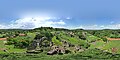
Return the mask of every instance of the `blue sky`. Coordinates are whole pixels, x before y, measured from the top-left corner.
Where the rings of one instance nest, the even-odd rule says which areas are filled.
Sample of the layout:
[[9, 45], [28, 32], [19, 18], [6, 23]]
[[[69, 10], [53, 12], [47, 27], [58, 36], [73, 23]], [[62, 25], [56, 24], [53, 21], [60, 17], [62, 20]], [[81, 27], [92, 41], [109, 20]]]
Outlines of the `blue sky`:
[[48, 27], [63, 28], [73, 29], [77, 28], [90, 29], [120, 29], [120, 4], [120, 0], [0, 0], [0, 28], [2, 29], [15, 28], [28, 29], [35, 28], [43, 26]]

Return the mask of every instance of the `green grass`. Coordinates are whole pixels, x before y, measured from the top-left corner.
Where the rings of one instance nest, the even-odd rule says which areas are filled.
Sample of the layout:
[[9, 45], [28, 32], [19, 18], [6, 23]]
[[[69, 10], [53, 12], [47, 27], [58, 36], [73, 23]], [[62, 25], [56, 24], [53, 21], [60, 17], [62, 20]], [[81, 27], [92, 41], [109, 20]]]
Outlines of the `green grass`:
[[34, 39], [36, 35], [35, 33], [27, 33], [27, 36], [31, 38], [28, 40], [32, 40], [30, 41], [34, 40]]
[[13, 52], [18, 53], [25, 53], [27, 49], [22, 49], [14, 48], [14, 46], [12, 45], [6, 45], [6, 49], [7, 48], [9, 53], [15, 53]]
[[62, 39], [60, 40], [65, 40], [70, 43], [76, 45], [82, 45], [86, 44], [86, 41], [79, 39], [75, 37], [71, 37], [63, 33], [61, 33], [61, 36], [58, 36]]
[[52, 41], [55, 45], [60, 46], [58, 45], [62, 46], [62, 41], [61, 43], [58, 39], [57, 40], [55, 35], [52, 39]]
[[26, 52], [26, 49], [22, 49], [14, 48], [14, 46], [12, 45], [5, 45], [3, 40], [0, 40], [0, 49], [6, 49], [8, 51], [6, 52], [2, 51], [4, 50], [0, 50], [0, 54], [7, 53], [14, 53], [12, 52], [18, 53], [22, 53]]
[[120, 54], [120, 41], [110, 41], [106, 44], [105, 45], [103, 48], [104, 50], [108, 50], [110, 53], [112, 48], [117, 48], [118, 49], [117, 53]]
[[0, 53], [6, 53], [1, 49], [5, 49], [6, 48], [4, 44], [4, 41], [2, 40], [0, 40]]
[[46, 55], [45, 53], [35, 54], [3, 54], [1, 55], [0, 53], [0, 58], [3, 60], [119, 60], [120, 59], [120, 55], [113, 55], [109, 53], [101, 51], [102, 50], [94, 49], [89, 49], [85, 51], [84, 52], [71, 54], [57, 55]]
[[104, 41], [97, 41], [93, 43], [91, 43], [91, 44], [89, 48], [89, 49], [93, 49], [96, 48], [101, 49], [105, 43]]
[[0, 40], [0, 48], [4, 48], [5, 47], [4, 42], [3, 40]]
[[117, 48], [119, 50], [115, 53], [120, 54], [120, 41], [108, 41], [106, 44], [105, 42], [100, 40], [101, 41], [97, 41], [93, 43], [92, 42], [89, 48], [90, 49], [99, 48], [97, 49], [105, 50], [111, 53], [113, 53], [112, 50], [112, 48]]
[[87, 34], [86, 38], [89, 43], [90, 41], [90, 43], [95, 41], [102, 40], [102, 39], [97, 37], [90, 34]]
[[4, 35], [5, 34], [0, 34], [0, 37], [3, 37]]

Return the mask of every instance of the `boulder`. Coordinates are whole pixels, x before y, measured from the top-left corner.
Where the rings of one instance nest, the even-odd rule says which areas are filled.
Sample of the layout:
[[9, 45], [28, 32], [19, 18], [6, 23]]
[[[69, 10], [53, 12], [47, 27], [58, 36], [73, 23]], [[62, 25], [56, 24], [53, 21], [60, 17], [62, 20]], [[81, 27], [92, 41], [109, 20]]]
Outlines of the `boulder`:
[[52, 50], [48, 52], [47, 51], [47, 55], [52, 55], [57, 54], [57, 50], [53, 49], [55, 50]]

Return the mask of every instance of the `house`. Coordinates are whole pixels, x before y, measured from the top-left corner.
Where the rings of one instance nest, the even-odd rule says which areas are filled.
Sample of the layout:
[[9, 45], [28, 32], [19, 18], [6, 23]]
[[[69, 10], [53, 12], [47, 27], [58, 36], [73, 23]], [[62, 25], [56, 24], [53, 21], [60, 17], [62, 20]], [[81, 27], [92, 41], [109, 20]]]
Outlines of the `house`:
[[26, 34], [19, 34], [19, 36], [26, 36]]

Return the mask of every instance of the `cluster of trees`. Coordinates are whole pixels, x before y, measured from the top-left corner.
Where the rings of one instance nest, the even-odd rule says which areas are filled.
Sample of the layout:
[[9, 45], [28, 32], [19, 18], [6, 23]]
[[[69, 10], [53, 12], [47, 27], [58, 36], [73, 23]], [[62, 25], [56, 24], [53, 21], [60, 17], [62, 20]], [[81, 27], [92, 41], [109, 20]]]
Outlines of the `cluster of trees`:
[[[104, 30], [99, 30], [101, 31], [93, 30], [89, 31], [91, 30], [82, 30], [84, 29], [77, 30], [79, 29], [75, 30], [61, 29], [49, 27], [40, 27], [42, 28], [38, 28], [31, 30], [10, 30], [7, 32], [5, 33], [9, 35], [10, 35], [12, 34], [16, 36], [17, 37], [11, 38], [8, 39], [8, 43], [6, 44], [10, 44], [8, 45], [12, 44], [16, 47], [23, 48], [25, 48], [29, 46], [29, 44], [31, 44], [34, 39], [39, 39], [43, 37], [47, 37], [47, 40], [44, 42], [49, 42], [51, 41], [55, 43], [56, 45], [59, 44], [61, 45], [62, 44], [61, 41], [64, 40], [65, 40], [70, 43], [74, 45], [79, 45], [85, 47], [87, 47], [88, 49], [89, 45], [89, 40], [92, 39], [92, 41], [95, 40], [99, 39], [97, 38], [98, 37], [100, 37], [101, 38], [105, 41], [106, 41], [108, 40], [103, 37], [105, 36], [110, 36], [108, 35], [107, 34], [112, 31]], [[22, 36], [22, 37], [17, 34], [22, 33], [27, 34], [27, 36]], [[92, 37], [88, 38], [90, 36], [86, 35], [90, 33], [90, 34], [94, 36]], [[32, 32], [31, 33], [31, 34], [28, 33]], [[97, 36], [96, 38], [95, 36], [96, 36]]]
[[[119, 35], [120, 31], [118, 30], [85, 30], [81, 29], [71, 30], [60, 28], [62, 29], [57, 28], [47, 27], [43, 27], [39, 28], [28, 30], [13, 29], [9, 30], [0, 30], [1, 35], [0, 36], [1, 37], [9, 37], [8, 39], [8, 43], [6, 44], [13, 44], [15, 47], [24, 48], [28, 47], [30, 43], [33, 43], [31, 42], [35, 39], [39, 39], [43, 37], [47, 37], [46, 41], [43, 42], [53, 42], [57, 44], [55, 45], [60, 44], [60, 45], [62, 44], [61, 41], [64, 40], [65, 40], [71, 44], [75, 45], [79, 45], [85, 47], [89, 47], [90, 44], [88, 43], [95, 42], [97, 40], [102, 40], [106, 42], [107, 42], [107, 41], [106, 37], [115, 38], [120, 38], [120, 33]], [[26, 36], [19, 36], [20, 33], [26, 34]], [[12, 38], [9, 36], [15, 36], [14, 38], [12, 37]]]
[[29, 33], [25, 36], [17, 36], [13, 38], [8, 38], [7, 43], [5, 44], [10, 45], [14, 45], [15, 48], [25, 48], [29, 46], [29, 45], [35, 37], [35, 34], [33, 33]]
[[114, 38], [120, 38], [120, 30], [110, 30], [107, 29], [103, 30], [86, 30], [87, 32], [93, 35], [101, 38], [105, 37]]
[[[98, 41], [106, 42], [109, 41], [105, 38], [109, 37], [107, 38], [120, 38], [120, 30], [85, 30], [81, 29], [71, 30], [65, 29], [61, 28], [63, 29], [48, 27], [40, 27], [42, 28], [38, 28], [29, 30], [18, 30], [20, 29], [16, 30], [13, 29], [9, 30], [0, 30], [0, 34], [1, 32], [0, 36], [1, 38], [4, 37], [9, 37], [6, 44], [9, 45], [14, 45], [15, 48], [25, 48], [30, 47], [30, 44], [34, 42], [33, 41], [36, 39], [37, 40], [38, 38], [38, 40], [44, 37], [46, 37], [46, 39], [41, 43], [42, 47], [48, 48], [46, 47], [51, 47], [50, 44], [51, 41], [53, 45], [62, 47], [66, 44], [63, 43], [67, 43], [71, 46], [66, 48], [69, 48], [67, 49], [73, 48], [77, 46], [78, 48], [78, 46], [82, 49], [87, 50], [85, 51], [84, 51], [79, 54], [70, 56], [70, 57], [74, 59], [75, 58], [113, 58], [117, 57], [118, 59], [118, 56], [120, 57], [120, 55], [117, 55], [114, 54], [114, 55], [111, 53], [105, 52], [95, 48], [96, 49], [90, 49], [88, 48], [92, 45], [91, 44], [97, 43], [95, 42]], [[27, 34], [24, 36], [19, 36], [20, 33]], [[16, 37], [11, 37], [11, 36], [15, 36]]]
[[7, 44], [8, 45], [14, 45], [15, 48], [24, 48], [28, 47], [31, 41], [29, 39], [31, 38], [27, 37], [18, 37], [14, 38], [9, 38]]

